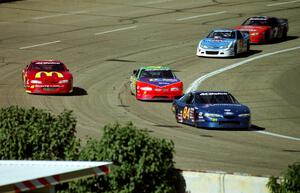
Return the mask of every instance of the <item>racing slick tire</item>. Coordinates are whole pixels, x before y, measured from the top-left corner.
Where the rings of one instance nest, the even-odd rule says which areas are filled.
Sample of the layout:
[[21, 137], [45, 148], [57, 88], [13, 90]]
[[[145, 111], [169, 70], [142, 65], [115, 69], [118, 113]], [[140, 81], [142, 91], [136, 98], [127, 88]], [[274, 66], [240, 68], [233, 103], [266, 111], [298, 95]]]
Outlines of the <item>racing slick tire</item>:
[[284, 28], [282, 34], [282, 39], [286, 39], [287, 37], [287, 28]]
[[264, 37], [265, 43], [269, 43], [270, 41], [270, 31], [266, 31], [268, 32], [265, 32]]
[[250, 50], [250, 41], [247, 41], [247, 47], [246, 52], [247, 54]]
[[235, 43], [234, 50], [234, 57], [238, 56], [237, 55], [237, 45]]

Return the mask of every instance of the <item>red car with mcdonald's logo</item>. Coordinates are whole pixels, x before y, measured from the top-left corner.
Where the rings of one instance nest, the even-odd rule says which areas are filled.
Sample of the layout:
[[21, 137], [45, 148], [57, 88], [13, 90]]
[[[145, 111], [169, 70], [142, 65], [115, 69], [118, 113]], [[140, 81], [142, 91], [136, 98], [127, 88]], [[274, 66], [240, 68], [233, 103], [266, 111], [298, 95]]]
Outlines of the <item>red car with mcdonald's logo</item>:
[[30, 64], [25, 67], [22, 72], [22, 77], [25, 90], [27, 93], [44, 94], [67, 94], [73, 92], [73, 77], [71, 73], [63, 62], [58, 60], [33, 60]]

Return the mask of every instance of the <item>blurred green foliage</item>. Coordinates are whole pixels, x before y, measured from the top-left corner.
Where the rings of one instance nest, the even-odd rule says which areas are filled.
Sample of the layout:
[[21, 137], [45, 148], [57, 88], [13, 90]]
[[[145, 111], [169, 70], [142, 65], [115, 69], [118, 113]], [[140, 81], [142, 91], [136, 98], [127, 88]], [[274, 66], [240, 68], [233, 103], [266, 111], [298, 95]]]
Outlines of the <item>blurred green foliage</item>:
[[288, 166], [288, 169], [284, 172], [282, 177], [277, 177], [271, 176], [267, 185], [267, 186], [271, 192], [272, 193], [300, 193], [300, 163], [298, 162]]
[[78, 159], [80, 143], [75, 135], [76, 131], [76, 120], [72, 115], [72, 111], [64, 111], [58, 115], [54, 115], [46, 111], [35, 108], [26, 109], [16, 106], [10, 106], [9, 108], [0, 108], [0, 159], [24, 160], [73, 160]]

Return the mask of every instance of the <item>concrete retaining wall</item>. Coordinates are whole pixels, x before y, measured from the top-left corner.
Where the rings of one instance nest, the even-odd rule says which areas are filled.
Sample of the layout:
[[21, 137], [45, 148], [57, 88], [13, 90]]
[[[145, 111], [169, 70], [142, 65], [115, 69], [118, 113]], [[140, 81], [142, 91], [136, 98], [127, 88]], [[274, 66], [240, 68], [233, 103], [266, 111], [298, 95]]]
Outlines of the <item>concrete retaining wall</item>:
[[266, 186], [268, 179], [267, 177], [258, 177], [254, 176], [240, 175], [221, 173], [198, 172], [186, 171], [182, 171], [182, 176], [184, 177], [186, 189], [184, 190], [188, 193], [270, 193]]

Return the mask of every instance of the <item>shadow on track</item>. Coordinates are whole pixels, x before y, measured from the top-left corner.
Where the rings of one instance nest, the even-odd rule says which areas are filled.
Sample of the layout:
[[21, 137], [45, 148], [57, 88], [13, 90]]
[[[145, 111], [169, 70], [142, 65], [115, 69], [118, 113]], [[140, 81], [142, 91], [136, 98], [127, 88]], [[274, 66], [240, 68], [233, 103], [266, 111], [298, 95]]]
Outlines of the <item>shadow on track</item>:
[[24, 1], [22, 0], [0, 0], [0, 5], [2, 3], [6, 3], [18, 1]]
[[67, 95], [70, 96], [81, 96], [88, 95], [87, 91], [85, 89], [78, 87], [73, 87], [73, 92]]
[[299, 36], [288, 36], [285, 38], [276, 39], [266, 43], [259, 43], [251, 44], [251, 46], [268, 45], [276, 44], [280, 43], [294, 40], [299, 38]]
[[201, 129], [208, 130], [223, 131], [261, 131], [266, 129], [261, 127], [260, 127], [256, 125], [251, 125], [251, 127], [249, 128], [199, 128]]
[[262, 50], [255, 50], [251, 48], [250, 49], [248, 52], [240, 54], [234, 57], [228, 57], [232, 59], [233, 58], [244, 58], [257, 54], [262, 52]]

